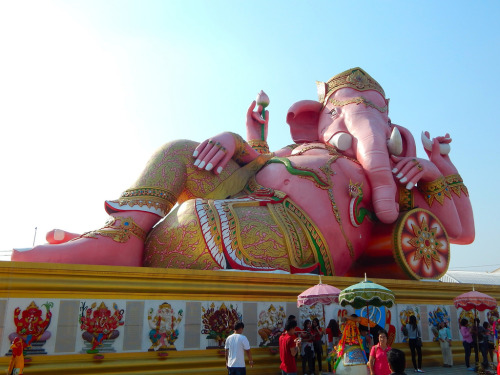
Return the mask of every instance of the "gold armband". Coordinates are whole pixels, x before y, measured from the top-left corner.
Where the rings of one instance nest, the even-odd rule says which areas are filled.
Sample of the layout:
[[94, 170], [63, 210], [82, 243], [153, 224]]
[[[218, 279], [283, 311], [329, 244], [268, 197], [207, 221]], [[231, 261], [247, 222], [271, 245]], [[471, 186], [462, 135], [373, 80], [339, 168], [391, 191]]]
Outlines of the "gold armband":
[[413, 189], [409, 190], [404, 187], [400, 185], [398, 185], [398, 190], [399, 202], [400, 211], [408, 211], [414, 208], [415, 208], [414, 203]]
[[445, 177], [445, 180], [450, 190], [454, 193], [459, 197], [461, 196], [461, 195], [462, 190], [467, 197], [468, 195], [468, 190], [466, 186], [464, 185], [463, 180], [459, 174], [454, 174]]
[[427, 202], [430, 208], [435, 199], [442, 205], [444, 201], [445, 197], [452, 198], [448, 186], [444, 177], [442, 177], [430, 182], [418, 182], [418, 190], [422, 193], [424, 198]]
[[233, 160], [235, 161], [240, 165], [246, 164], [242, 161], [242, 158], [248, 155], [249, 155], [246, 149], [247, 142], [239, 135], [235, 133], [231, 133], [235, 141], [235, 151], [232, 157]]
[[262, 140], [249, 140], [248, 143], [251, 147], [259, 153], [262, 154], [266, 154], [270, 152], [269, 149], [268, 143], [266, 141]]
[[[110, 238], [116, 242], [123, 243], [127, 242], [130, 238], [131, 235], [133, 235], [144, 241], [146, 240], [147, 233], [135, 223], [131, 217], [123, 218], [125, 217], [116, 216], [118, 217], [112, 217], [108, 220], [103, 228], [89, 232], [83, 234], [81, 237], [96, 238], [97, 235], [102, 236]], [[118, 225], [115, 224], [119, 221]]]

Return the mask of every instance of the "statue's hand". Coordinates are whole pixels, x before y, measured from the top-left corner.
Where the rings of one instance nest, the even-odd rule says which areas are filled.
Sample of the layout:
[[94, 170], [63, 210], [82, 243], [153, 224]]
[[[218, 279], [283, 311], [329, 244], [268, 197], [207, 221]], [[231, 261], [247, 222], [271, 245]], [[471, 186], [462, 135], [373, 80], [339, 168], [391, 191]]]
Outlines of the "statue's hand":
[[[448, 132], [444, 137], [440, 136], [433, 138], [431, 142], [431, 146], [430, 150], [426, 140], [424, 143], [424, 149], [428, 156], [430, 161], [434, 163], [444, 176], [458, 173], [457, 169], [456, 169], [448, 155], [450, 144], [452, 140]], [[426, 139], [430, 139], [430, 134], [426, 131], [424, 134]], [[445, 148], [448, 152], [443, 153], [443, 146], [447, 146]]]
[[234, 154], [236, 146], [236, 142], [234, 137], [231, 133], [225, 132], [210, 138], [202, 142], [194, 151], [193, 156], [195, 158], [194, 165], [200, 169], [203, 169], [207, 171], [212, 171], [216, 174], [220, 174], [223, 169]]
[[256, 105], [256, 101], [254, 100], [249, 107], [247, 112], [246, 123], [247, 137], [247, 141], [254, 140], [267, 140], [268, 131], [269, 113], [266, 109], [265, 113], [265, 120], [262, 116], [262, 107], [260, 104], [254, 112]]
[[440, 170], [431, 161], [414, 157], [399, 157], [392, 155], [392, 160], [395, 164], [392, 171], [396, 179], [398, 179], [401, 184], [406, 184], [406, 189], [411, 190], [420, 180], [425, 181], [432, 181], [442, 176]]

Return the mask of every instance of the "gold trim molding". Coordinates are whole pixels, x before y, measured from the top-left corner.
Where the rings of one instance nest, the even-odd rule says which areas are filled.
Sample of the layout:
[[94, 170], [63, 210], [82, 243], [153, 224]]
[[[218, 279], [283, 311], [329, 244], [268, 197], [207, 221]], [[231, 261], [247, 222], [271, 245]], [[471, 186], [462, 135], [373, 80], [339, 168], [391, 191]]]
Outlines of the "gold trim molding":
[[[154, 300], [168, 298], [174, 300], [206, 300], [221, 301], [225, 300], [295, 302], [298, 295], [310, 286], [317, 284], [319, 280], [317, 276], [312, 276], [281, 274], [271, 274], [252, 272], [214, 271], [102, 266], [86, 265], [49, 264], [21, 262], [0, 262], [0, 298], [40, 298], [44, 297], [82, 299], [86, 298]], [[454, 296], [472, 290], [473, 284], [446, 283], [434, 281], [418, 281], [383, 279], [369, 279], [385, 286], [396, 293], [396, 303], [441, 304], [452, 305]], [[329, 276], [323, 276], [321, 281], [341, 289], [360, 281], [361, 278]], [[500, 286], [475, 285], [481, 292], [496, 296], [500, 296]]]

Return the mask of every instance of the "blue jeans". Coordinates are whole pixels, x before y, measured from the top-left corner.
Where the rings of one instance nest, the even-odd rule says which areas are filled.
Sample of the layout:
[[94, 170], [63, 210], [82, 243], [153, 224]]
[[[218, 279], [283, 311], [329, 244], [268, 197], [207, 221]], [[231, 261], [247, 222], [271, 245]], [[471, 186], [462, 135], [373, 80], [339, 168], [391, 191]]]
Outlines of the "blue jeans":
[[244, 367], [228, 367], [228, 375], [246, 375], [246, 368]]
[[295, 373], [287, 373], [282, 370], [281, 371], [281, 375], [297, 375], [296, 371]]

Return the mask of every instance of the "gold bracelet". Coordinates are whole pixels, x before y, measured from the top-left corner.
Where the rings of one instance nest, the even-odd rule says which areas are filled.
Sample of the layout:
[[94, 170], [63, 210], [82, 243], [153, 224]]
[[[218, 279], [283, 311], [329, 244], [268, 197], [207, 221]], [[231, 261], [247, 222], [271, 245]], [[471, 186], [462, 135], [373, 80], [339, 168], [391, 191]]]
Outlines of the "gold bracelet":
[[445, 180], [449, 187], [451, 191], [457, 195], [459, 198], [461, 195], [462, 190], [467, 197], [469, 195], [468, 190], [466, 186], [464, 185], [463, 180], [459, 174], [451, 174], [453, 175], [445, 176]]
[[452, 199], [450, 191], [444, 177], [442, 177], [430, 182], [424, 182], [418, 184], [418, 190], [422, 193], [424, 198], [427, 202], [430, 208], [435, 199], [442, 205], [444, 201], [445, 197]]
[[246, 149], [247, 142], [239, 135], [235, 133], [231, 133], [235, 141], [235, 151], [232, 157], [232, 159], [241, 165], [245, 164], [242, 159], [244, 157], [249, 155], [247, 150]]
[[405, 188], [402, 186], [398, 185], [398, 190], [399, 202], [400, 211], [408, 211], [414, 208], [414, 199], [413, 190], [409, 190]]
[[248, 143], [252, 148], [261, 154], [265, 154], [270, 152], [269, 149], [268, 143], [266, 141], [262, 140], [249, 140]]
[[[85, 233], [80, 237], [97, 238], [96, 236], [102, 236], [110, 238], [116, 242], [123, 243], [127, 242], [130, 238], [131, 235], [134, 235], [140, 239], [145, 241], [147, 234], [144, 230], [137, 225], [131, 217], [123, 218], [125, 217], [116, 216], [118, 217], [112, 217], [108, 220], [103, 228]], [[121, 222], [116, 226], [115, 225], [117, 221]]]

